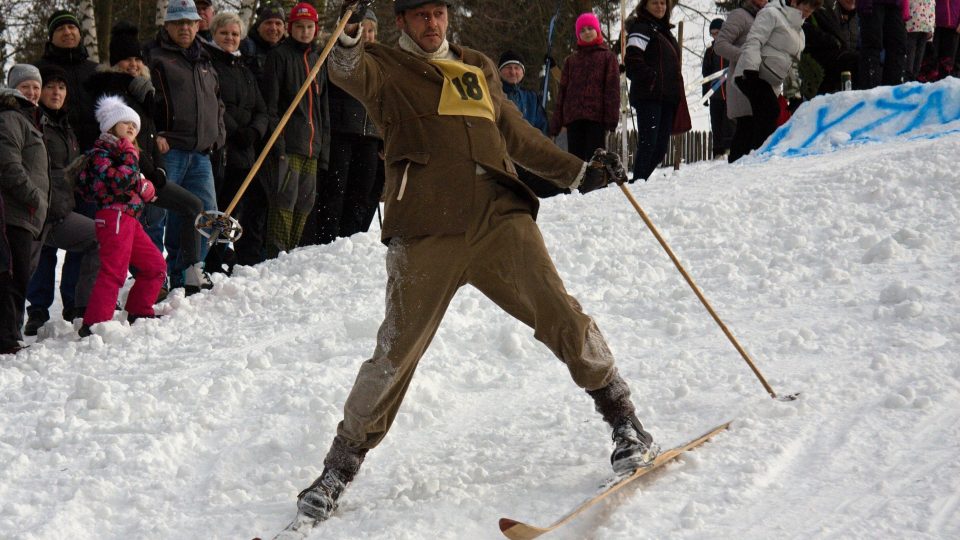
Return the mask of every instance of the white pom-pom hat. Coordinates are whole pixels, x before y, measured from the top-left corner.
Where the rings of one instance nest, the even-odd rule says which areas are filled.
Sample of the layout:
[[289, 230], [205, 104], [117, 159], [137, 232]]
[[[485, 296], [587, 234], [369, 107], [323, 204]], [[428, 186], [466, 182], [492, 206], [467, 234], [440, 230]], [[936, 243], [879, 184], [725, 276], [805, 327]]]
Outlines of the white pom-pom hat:
[[105, 133], [110, 131], [117, 123], [124, 121], [134, 123], [139, 133], [140, 128], [140, 118], [136, 111], [126, 105], [124, 101], [120, 97], [107, 95], [100, 98], [97, 103], [95, 113], [101, 132]]

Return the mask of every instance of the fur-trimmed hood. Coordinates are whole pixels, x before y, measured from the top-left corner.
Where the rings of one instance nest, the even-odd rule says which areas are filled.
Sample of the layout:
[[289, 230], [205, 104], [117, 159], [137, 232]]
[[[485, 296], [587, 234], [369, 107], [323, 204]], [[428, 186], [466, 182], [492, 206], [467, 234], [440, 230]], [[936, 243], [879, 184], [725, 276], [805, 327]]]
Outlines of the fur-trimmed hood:
[[15, 89], [7, 88], [0, 88], [0, 110], [8, 110], [10, 109], [21, 110], [25, 108], [32, 108], [36, 106], [33, 103], [24, 97], [20, 92]]

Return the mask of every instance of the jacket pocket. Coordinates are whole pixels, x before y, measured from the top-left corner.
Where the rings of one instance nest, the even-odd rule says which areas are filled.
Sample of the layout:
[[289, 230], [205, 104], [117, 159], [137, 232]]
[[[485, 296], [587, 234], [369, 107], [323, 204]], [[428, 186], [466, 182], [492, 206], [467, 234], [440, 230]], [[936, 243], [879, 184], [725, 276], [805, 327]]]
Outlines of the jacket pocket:
[[402, 200], [405, 193], [408, 181], [411, 173], [411, 168], [416, 173], [416, 168], [411, 167], [414, 165], [421, 166], [426, 166], [429, 162], [430, 158], [430, 154], [425, 152], [410, 152], [387, 157], [388, 164], [398, 183], [396, 200]]
[[778, 62], [778, 57], [764, 57], [759, 68], [759, 77], [773, 86], [779, 86], [785, 79], [790, 67], [789, 65], [783, 65], [782, 61]]

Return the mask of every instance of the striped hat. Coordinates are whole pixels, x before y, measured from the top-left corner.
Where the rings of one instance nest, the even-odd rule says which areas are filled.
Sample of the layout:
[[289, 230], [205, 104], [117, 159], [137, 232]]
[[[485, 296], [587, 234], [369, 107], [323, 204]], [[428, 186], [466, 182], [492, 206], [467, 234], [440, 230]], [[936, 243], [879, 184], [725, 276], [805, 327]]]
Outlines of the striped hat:
[[67, 24], [71, 24], [75, 26], [79, 29], [80, 27], [80, 23], [77, 17], [72, 12], [65, 10], [58, 10], [51, 15], [47, 22], [48, 34], [48, 39], [52, 37], [56, 29]]

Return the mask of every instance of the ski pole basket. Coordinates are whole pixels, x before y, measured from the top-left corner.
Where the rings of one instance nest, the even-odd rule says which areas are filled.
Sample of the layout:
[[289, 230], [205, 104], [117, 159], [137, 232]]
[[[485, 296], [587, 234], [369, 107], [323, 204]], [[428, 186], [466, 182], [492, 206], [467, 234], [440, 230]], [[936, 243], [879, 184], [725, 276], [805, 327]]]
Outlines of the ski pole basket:
[[242, 227], [236, 219], [223, 212], [217, 211], [204, 211], [199, 214], [195, 220], [195, 227], [200, 234], [208, 239], [209, 244], [236, 242], [242, 235]]

